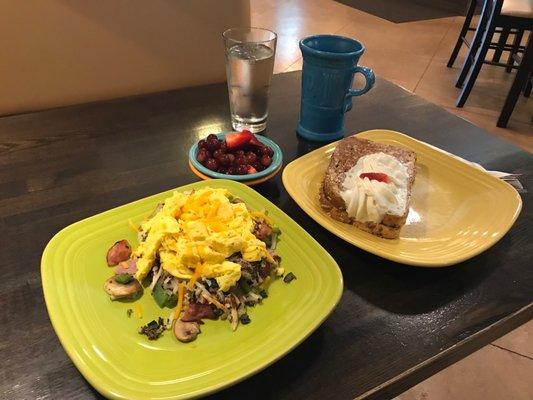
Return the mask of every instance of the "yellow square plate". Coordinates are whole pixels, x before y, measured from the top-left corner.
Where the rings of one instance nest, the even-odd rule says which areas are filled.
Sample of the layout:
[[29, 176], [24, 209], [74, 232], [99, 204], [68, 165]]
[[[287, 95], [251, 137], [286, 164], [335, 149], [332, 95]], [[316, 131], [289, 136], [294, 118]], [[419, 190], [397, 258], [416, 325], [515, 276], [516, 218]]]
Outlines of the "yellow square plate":
[[252, 323], [240, 327], [233, 333], [227, 321], [206, 321], [196, 341], [186, 344], [178, 342], [170, 331], [166, 331], [160, 339], [152, 341], [137, 333], [137, 328], [160, 316], [167, 318], [171, 311], [167, 308], [161, 310], [146, 291], [138, 302], [142, 309], [142, 319], [135, 315], [127, 316], [126, 310], [134, 305], [117, 301], [111, 302], [103, 289], [104, 281], [113, 273], [104, 260], [107, 250], [115, 241], [126, 238], [133, 244], [137, 242], [135, 232], [127, 225], [130, 219], [137, 224], [153, 210], [157, 203], [170, 196], [172, 191], [161, 193], [99, 214], [71, 225], [54, 236], [43, 253], [41, 268], [43, 287], [47, 308], [54, 328], [64, 348], [76, 366], [89, 382], [106, 397], [120, 399], [188, 399], [216, 391], [259, 371], [286, 354], [316, 329], [332, 310], [340, 298], [343, 286], [341, 273], [335, 261], [313, 238], [281, 210], [249, 187], [233, 181], [223, 180], [210, 180], [184, 186], [175, 190], [187, 190], [209, 186], [226, 188], [233, 194], [241, 198], [253, 209], [265, 208], [282, 232], [277, 250], [282, 258], [281, 264], [287, 272], [293, 272], [297, 279], [288, 284], [278, 279], [270, 285], [268, 298], [261, 305], [248, 309]]
[[383, 239], [331, 218], [321, 208], [318, 201], [319, 189], [331, 155], [338, 142], [332, 143], [307, 154], [288, 164], [283, 173], [283, 183], [289, 194], [309, 216], [335, 235], [364, 250], [390, 260], [415, 266], [438, 267], [455, 264], [468, 259], [490, 248], [510, 229], [520, 212], [522, 203], [519, 195], [512, 186], [490, 175], [410, 137], [395, 131], [383, 130], [372, 130], [358, 133], [357, 137], [411, 149], [417, 154], [417, 174], [413, 188], [411, 204], [406, 226], [402, 228], [400, 238], [396, 240]]

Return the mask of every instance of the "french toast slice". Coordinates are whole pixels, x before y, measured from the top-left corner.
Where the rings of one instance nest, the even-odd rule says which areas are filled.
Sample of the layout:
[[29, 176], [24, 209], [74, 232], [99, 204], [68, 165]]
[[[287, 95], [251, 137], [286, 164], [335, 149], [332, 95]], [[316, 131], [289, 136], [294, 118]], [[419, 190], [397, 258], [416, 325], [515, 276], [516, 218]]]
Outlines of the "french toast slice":
[[[405, 224], [409, 209], [412, 187], [415, 177], [416, 154], [412, 151], [395, 146], [379, 143], [364, 139], [359, 139], [352, 135], [340, 141], [333, 153], [320, 190], [319, 201], [322, 208], [333, 218], [342, 222], [354, 225], [358, 228], [383, 238], [394, 239], [399, 237], [400, 230]], [[345, 203], [341, 195], [342, 187], [346, 172], [354, 166], [361, 157], [380, 152], [393, 156], [407, 167], [408, 175], [406, 207], [402, 215], [386, 214], [380, 223], [358, 221], [348, 215]]]

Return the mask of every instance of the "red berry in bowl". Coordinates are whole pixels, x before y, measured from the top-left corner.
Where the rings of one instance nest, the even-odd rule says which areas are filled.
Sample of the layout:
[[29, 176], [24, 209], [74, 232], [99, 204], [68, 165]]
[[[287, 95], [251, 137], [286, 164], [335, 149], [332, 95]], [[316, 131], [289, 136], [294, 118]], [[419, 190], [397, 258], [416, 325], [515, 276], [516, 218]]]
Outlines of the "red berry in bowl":
[[238, 166], [247, 164], [246, 163], [246, 158], [243, 156], [237, 156], [236, 155], [234, 163]]
[[265, 145], [260, 141], [258, 140], [256, 136], [252, 134], [252, 137], [249, 143], [250, 145], [255, 146], [261, 147]]
[[218, 140], [218, 139], [217, 135], [213, 134], [209, 134], [206, 139], [208, 140], [206, 141], [213, 140]]
[[271, 164], [272, 160], [270, 156], [266, 155], [263, 155], [260, 160], [261, 164], [265, 167], [267, 167]]
[[206, 150], [204, 149], [200, 149], [197, 153], [196, 157], [197, 161], [203, 164], [208, 158], [209, 158]]
[[230, 158], [228, 154], [221, 154], [218, 158], [219, 164], [222, 166], [226, 167], [230, 165], [231, 163]]
[[224, 137], [228, 148], [233, 149], [243, 147], [249, 143], [253, 136], [252, 132], [246, 130], [236, 133], [228, 134]]
[[240, 156], [244, 156], [245, 154], [246, 153], [242, 150], [238, 150], [234, 153], [236, 157]]
[[258, 172], [253, 166], [249, 165], [247, 167], [247, 173], [250, 174], [254, 174]]
[[260, 163], [259, 160], [255, 161], [252, 165], [258, 172], [263, 171], [265, 169], [261, 163]]
[[213, 152], [221, 147], [221, 142], [216, 138], [213, 139], [209, 139], [207, 140], [207, 144], [206, 146], [209, 151]]
[[205, 163], [205, 167], [213, 171], [215, 171], [218, 169], [219, 165], [219, 161], [213, 158], [209, 158]]
[[208, 142], [204, 139], [201, 139], [198, 143], [198, 148], [201, 149], [206, 149], [207, 143]]
[[234, 163], [235, 159], [235, 155], [234, 155], [230, 153], [228, 154], [226, 154], [229, 160], [229, 163], [232, 164]]
[[248, 151], [245, 155], [247, 163], [251, 165], [252, 164], [258, 159], [257, 155], [251, 151]]
[[248, 173], [248, 166], [244, 164], [242, 164], [238, 166], [236, 170], [236, 173], [240, 175], [243, 175]]
[[266, 146], [265, 146], [261, 148], [262, 154], [267, 156], [272, 157], [273, 153], [273, 151], [270, 147]]
[[219, 159], [220, 157], [223, 153], [223, 151], [219, 148], [220, 149], [216, 149], [213, 153], [213, 158]]

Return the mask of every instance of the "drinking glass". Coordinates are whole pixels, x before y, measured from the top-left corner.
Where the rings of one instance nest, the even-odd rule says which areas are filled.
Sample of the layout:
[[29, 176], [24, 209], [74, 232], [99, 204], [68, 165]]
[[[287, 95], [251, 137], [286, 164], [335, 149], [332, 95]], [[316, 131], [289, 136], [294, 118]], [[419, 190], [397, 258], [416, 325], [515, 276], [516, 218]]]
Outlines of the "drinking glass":
[[255, 133], [262, 131], [266, 128], [266, 121], [268, 114], [268, 98], [274, 63], [277, 36], [275, 32], [265, 29], [249, 27], [251, 28], [233, 28], [226, 30], [223, 34], [225, 49], [226, 70], [232, 123], [233, 128], [238, 131], [245, 129]]

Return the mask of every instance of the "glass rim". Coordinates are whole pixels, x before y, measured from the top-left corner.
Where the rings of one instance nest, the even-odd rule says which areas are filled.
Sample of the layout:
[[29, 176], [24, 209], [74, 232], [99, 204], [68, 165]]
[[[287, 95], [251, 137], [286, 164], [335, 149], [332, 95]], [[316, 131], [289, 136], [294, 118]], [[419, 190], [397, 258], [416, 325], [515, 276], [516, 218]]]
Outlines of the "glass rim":
[[[227, 29], [221, 34], [223, 38], [228, 40], [232, 40], [236, 42], [245, 43], [266, 43], [274, 41], [272, 40], [277, 40], [277, 33], [267, 28], [253, 27], [235, 27]], [[242, 31], [246, 31], [253, 31], [253, 30], [257, 31], [270, 32], [273, 36], [272, 38], [265, 40], [240, 40], [228, 37], [229, 32]]]

